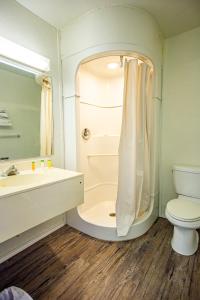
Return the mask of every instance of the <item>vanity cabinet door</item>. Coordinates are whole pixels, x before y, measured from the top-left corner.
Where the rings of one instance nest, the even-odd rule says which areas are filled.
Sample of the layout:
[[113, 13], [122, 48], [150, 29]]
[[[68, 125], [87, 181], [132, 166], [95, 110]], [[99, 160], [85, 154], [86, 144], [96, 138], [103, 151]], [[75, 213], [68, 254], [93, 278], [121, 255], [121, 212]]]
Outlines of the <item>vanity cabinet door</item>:
[[84, 187], [83, 176], [82, 175], [74, 177], [58, 182], [56, 182], [27, 191], [10, 196], [7, 196], [0, 198], [0, 243], [5, 241], [52, 218], [61, 214], [83, 203], [84, 197]]

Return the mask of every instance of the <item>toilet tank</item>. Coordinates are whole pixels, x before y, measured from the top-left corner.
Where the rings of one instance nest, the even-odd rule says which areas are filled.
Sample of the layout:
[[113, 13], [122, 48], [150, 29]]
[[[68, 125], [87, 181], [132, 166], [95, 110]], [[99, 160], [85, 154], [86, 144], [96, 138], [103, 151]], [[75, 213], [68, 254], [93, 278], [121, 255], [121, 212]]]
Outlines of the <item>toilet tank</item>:
[[188, 166], [174, 166], [173, 169], [173, 175], [176, 192], [178, 195], [191, 196], [189, 197], [199, 198], [200, 200], [200, 167]]

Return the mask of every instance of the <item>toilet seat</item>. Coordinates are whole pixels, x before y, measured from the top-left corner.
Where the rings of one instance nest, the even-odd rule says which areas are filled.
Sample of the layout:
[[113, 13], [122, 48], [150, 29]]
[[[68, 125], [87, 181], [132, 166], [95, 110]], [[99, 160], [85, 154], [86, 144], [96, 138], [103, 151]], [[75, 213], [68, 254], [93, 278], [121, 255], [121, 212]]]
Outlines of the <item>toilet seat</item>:
[[196, 202], [193, 198], [185, 197], [179, 197], [179, 198], [171, 200], [167, 203], [166, 212], [173, 218], [179, 221], [186, 222], [191, 222], [200, 221], [200, 201], [198, 202]]

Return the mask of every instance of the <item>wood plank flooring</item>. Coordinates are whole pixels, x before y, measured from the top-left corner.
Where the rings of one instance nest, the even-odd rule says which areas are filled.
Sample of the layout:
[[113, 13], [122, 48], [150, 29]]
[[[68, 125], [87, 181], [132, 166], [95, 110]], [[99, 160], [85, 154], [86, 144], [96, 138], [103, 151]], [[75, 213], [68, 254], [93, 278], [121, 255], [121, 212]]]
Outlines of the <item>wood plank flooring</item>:
[[68, 226], [62, 228], [0, 265], [0, 290], [12, 285], [20, 287], [29, 293], [34, 299], [47, 300], [63, 299], [64, 300], [103, 300], [124, 299], [139, 300], [143, 299], [148, 300], [179, 300], [200, 300], [200, 249], [195, 255], [188, 257], [181, 256], [172, 251], [170, 244], [172, 233], [172, 227], [167, 220], [159, 218], [149, 231], [141, 237], [132, 241], [122, 242], [107, 242], [94, 239]]

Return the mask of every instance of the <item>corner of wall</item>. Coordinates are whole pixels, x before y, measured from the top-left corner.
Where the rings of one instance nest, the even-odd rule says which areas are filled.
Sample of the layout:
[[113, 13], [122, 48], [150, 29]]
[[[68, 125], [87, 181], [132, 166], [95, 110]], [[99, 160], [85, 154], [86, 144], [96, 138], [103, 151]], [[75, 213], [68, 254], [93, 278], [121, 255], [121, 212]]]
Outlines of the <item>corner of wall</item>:
[[163, 39], [162, 48], [162, 55], [161, 74], [161, 101], [160, 120], [160, 136], [159, 155], [159, 216], [161, 217], [165, 217], [165, 214], [163, 210], [163, 185], [162, 166], [162, 145], [163, 133], [162, 135], [163, 127], [163, 116], [164, 98], [164, 84], [163, 86], [164, 78], [164, 64], [166, 52], [166, 46], [165, 48], [166, 39]]

